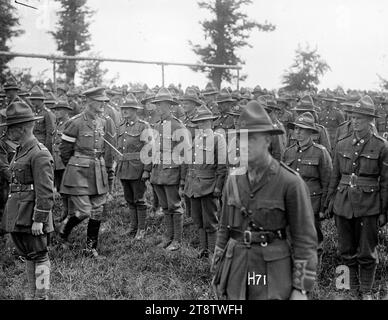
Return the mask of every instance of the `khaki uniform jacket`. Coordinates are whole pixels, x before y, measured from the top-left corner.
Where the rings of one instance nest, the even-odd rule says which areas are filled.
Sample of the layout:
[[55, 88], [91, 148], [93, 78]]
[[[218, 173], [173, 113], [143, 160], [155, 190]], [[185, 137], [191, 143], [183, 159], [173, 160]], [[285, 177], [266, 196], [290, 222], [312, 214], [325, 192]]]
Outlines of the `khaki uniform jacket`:
[[188, 171], [184, 173], [185, 181], [185, 185], [184, 192], [187, 197], [192, 197], [196, 198], [205, 196], [213, 193], [216, 187], [217, 188], [222, 191], [227, 172], [226, 157], [226, 141], [222, 135], [210, 129], [198, 134], [193, 140], [192, 153], [192, 162], [184, 167]]
[[51, 110], [50, 110], [42, 104], [42, 106], [34, 110], [36, 116], [43, 116], [44, 118], [40, 120], [35, 121], [34, 134], [39, 141], [45, 145], [50, 152], [52, 152], [53, 135], [54, 135], [56, 124], [56, 120], [55, 116]]
[[[151, 173], [150, 181], [152, 184], [163, 185], [179, 185], [183, 177], [183, 172], [184, 154], [181, 153], [184, 149], [189, 150], [191, 147], [191, 139], [188, 137], [187, 130], [182, 121], [170, 115], [166, 116], [162, 116], [160, 121], [155, 124], [154, 131], [155, 134], [154, 139], [153, 165]], [[175, 148], [179, 145], [181, 148]]]
[[337, 143], [333, 163], [333, 171], [330, 182], [327, 203], [331, 200], [334, 200], [333, 210], [336, 215], [348, 218], [387, 214], [388, 190], [388, 142], [379, 136], [369, 132], [367, 135], [358, 141], [354, 133], [347, 137]]
[[87, 110], [72, 118], [67, 122], [62, 135], [62, 140], [59, 148], [62, 160], [66, 167], [62, 181], [61, 188], [61, 193], [72, 195], [98, 195], [107, 193], [109, 189], [108, 180], [108, 174], [112, 175], [113, 157], [113, 150], [104, 142], [103, 137], [115, 146], [116, 138], [116, 133], [113, 122], [109, 118], [93, 117]]
[[343, 123], [345, 120], [344, 114], [339, 109], [335, 108], [330, 108], [332, 109], [325, 109], [319, 113], [318, 122], [326, 128], [329, 135], [330, 139], [331, 146], [334, 146], [335, 138], [336, 131], [339, 125]]
[[[331, 144], [329, 137], [329, 135], [326, 129], [326, 128], [321, 125], [316, 123], [315, 125], [319, 131], [318, 133], [313, 133], [312, 138], [314, 142], [323, 146], [328, 150], [330, 154], [332, 153], [332, 149]], [[294, 136], [293, 130], [290, 130], [290, 132], [288, 142], [288, 147], [294, 145], [297, 141]]]
[[51, 155], [47, 148], [34, 137], [24, 145], [22, 147], [18, 147], [14, 157], [10, 164], [11, 181], [10, 192], [7, 202], [2, 223], [2, 228], [7, 232], [20, 232], [31, 233], [31, 227], [34, 221], [43, 223], [43, 229], [46, 233], [54, 231], [53, 224], [52, 209], [54, 201], [53, 168], [53, 160]]
[[383, 106], [379, 105], [376, 109], [376, 113], [379, 117], [380, 118], [376, 118], [376, 127], [378, 132], [381, 136], [386, 132], [388, 131], [388, 115]]
[[60, 156], [60, 152], [59, 148], [61, 141], [61, 137], [65, 127], [66, 123], [69, 119], [69, 117], [68, 116], [58, 122], [53, 136], [53, 151], [52, 153], [54, 161], [54, 170], [64, 170], [65, 166]]
[[141, 111], [139, 117], [143, 120], [149, 123], [152, 129], [159, 120], [160, 122], [160, 114], [156, 109], [151, 111], [145, 109]]
[[144, 171], [150, 172], [152, 168], [151, 162], [145, 166], [141, 160], [141, 152], [145, 144], [148, 143], [147, 138], [148, 136], [152, 136], [151, 128], [148, 123], [142, 120], [138, 119], [131, 121], [127, 119], [123, 119], [118, 129], [118, 150], [124, 155], [118, 158], [118, 163], [116, 171], [116, 177], [125, 180], [136, 180], [140, 179]]
[[323, 212], [328, 190], [332, 168], [332, 161], [329, 153], [324, 146], [311, 142], [301, 148], [296, 144], [290, 147], [285, 151], [284, 158], [284, 162], [293, 169], [299, 173], [308, 186], [314, 214], [319, 214], [319, 212]]
[[[214, 282], [220, 293], [226, 295], [227, 299], [288, 299], [293, 287], [308, 291], [312, 289], [316, 277], [317, 257], [317, 237], [314, 221], [313, 212], [306, 185], [297, 173], [285, 165], [273, 159], [261, 179], [253, 185], [250, 184], [247, 173], [238, 175], [229, 175], [224, 188], [221, 215], [217, 237], [216, 246], [224, 250], [224, 263], [219, 264], [214, 278]], [[272, 231], [288, 228], [292, 239], [276, 239], [265, 247], [253, 243], [250, 248], [242, 242], [231, 238], [230, 233], [233, 229], [244, 231], [248, 229], [250, 221], [267, 231]], [[266, 286], [261, 281], [259, 285], [247, 285], [248, 273], [253, 274], [254, 271], [256, 275], [266, 275]], [[233, 187], [232, 179], [236, 179], [236, 188]], [[294, 249], [292, 253], [288, 240]], [[240, 193], [237, 198], [235, 189]]]

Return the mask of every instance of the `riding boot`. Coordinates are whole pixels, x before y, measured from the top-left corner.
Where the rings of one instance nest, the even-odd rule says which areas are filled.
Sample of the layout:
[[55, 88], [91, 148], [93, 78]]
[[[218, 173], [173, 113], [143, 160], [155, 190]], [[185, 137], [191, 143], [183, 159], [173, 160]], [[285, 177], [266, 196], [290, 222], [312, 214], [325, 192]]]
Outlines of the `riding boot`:
[[183, 228], [183, 218], [182, 214], [174, 214], [172, 215], [173, 219], [173, 240], [171, 244], [165, 249], [169, 251], [174, 251], [180, 249], [182, 240]]
[[204, 228], [200, 228], [198, 229], [199, 233], [200, 247], [200, 251], [198, 255], [198, 258], [207, 257], [208, 255], [207, 246], [207, 242], [206, 231]]
[[158, 247], [165, 248], [168, 246], [169, 246], [173, 239], [174, 234], [173, 233], [174, 228], [173, 223], [173, 215], [172, 215], [168, 213], [164, 213], [164, 219], [166, 230], [162, 241], [158, 246]]
[[146, 211], [146, 207], [140, 206], [138, 206], [136, 210], [137, 211], [138, 229], [135, 238], [135, 240], [141, 240], [144, 238], [145, 234], [145, 229]]
[[35, 297], [36, 286], [35, 269], [35, 262], [30, 260], [26, 260], [26, 268], [27, 280], [28, 288], [26, 293], [25, 291], [24, 298], [26, 300], [33, 300]]

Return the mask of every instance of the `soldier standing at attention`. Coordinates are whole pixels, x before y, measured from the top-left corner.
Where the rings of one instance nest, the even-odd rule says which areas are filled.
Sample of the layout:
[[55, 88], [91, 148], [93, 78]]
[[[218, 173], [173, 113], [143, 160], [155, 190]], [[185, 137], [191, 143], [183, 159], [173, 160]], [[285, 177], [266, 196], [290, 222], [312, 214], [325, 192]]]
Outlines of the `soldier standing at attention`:
[[212, 131], [212, 120], [216, 118], [207, 107], [203, 105], [198, 110], [192, 121], [198, 125], [198, 129], [193, 141], [193, 161], [185, 167], [187, 170], [185, 177], [185, 186], [184, 193], [190, 199], [191, 211], [194, 222], [199, 227], [200, 249], [199, 258], [212, 256], [214, 251], [218, 221], [217, 214], [217, 203], [218, 199], [221, 195], [227, 170], [226, 161], [226, 142], [224, 136], [218, 133]]
[[11, 234], [12, 239], [18, 251], [26, 260], [26, 270], [28, 282], [28, 290], [25, 295], [25, 299], [48, 299], [50, 284], [50, 261], [47, 248], [49, 241], [49, 234], [54, 230], [52, 217], [53, 197], [53, 159], [46, 147], [35, 138], [33, 134], [34, 122], [43, 118], [36, 116], [28, 105], [21, 101], [14, 101], [7, 108], [6, 114], [7, 118], [5, 123], [0, 124], [0, 126], [8, 126], [8, 134], [11, 140], [18, 144], [15, 155], [10, 165], [11, 180], [10, 191], [2, 222], [3, 229]]
[[224, 136], [228, 144], [228, 129], [234, 129], [234, 117], [229, 114], [233, 105], [235, 104], [235, 100], [232, 97], [230, 93], [227, 89], [222, 89], [217, 97], [216, 101], [220, 114], [218, 118], [213, 122], [214, 130], [219, 132], [224, 135]]
[[318, 132], [312, 113], [307, 112], [297, 117], [294, 123], [290, 123], [289, 126], [294, 132], [295, 137], [297, 141], [294, 145], [286, 149], [283, 159], [286, 164], [299, 173], [308, 186], [310, 193], [310, 197], [314, 213], [315, 222], [318, 238], [318, 256], [320, 259], [322, 252], [323, 234], [321, 230], [320, 218], [324, 218], [324, 207], [327, 194], [330, 177], [332, 170], [332, 163], [330, 155], [324, 146], [315, 143], [312, 139], [312, 134]]
[[[247, 154], [248, 163], [245, 172], [231, 173], [226, 182], [223, 194], [223, 203], [212, 267], [212, 271], [216, 271], [213, 280], [218, 297], [229, 299], [251, 300], [266, 299], [307, 299], [306, 293], [312, 289], [316, 276], [317, 254], [317, 236], [314, 224], [313, 212], [306, 185], [298, 174], [281, 162], [280, 163], [269, 154], [268, 148], [271, 141], [270, 135], [285, 134], [281, 129], [274, 127], [268, 115], [258, 102], [251, 100], [243, 110], [240, 119], [240, 128], [248, 131], [248, 142], [246, 147], [243, 143], [241, 153]], [[286, 239], [286, 227], [289, 231], [292, 239]]]
[[122, 121], [119, 126], [118, 133], [118, 150], [124, 155], [119, 157], [116, 173], [116, 177], [120, 179], [124, 192], [124, 197], [128, 204], [131, 223], [129, 231], [129, 235], [137, 240], [142, 240], [145, 235], [146, 206], [145, 197], [146, 186], [145, 181], [150, 178], [151, 164], [144, 165], [141, 159], [140, 154], [146, 142], [148, 141], [144, 140], [144, 130], [149, 130], [149, 135], [151, 135], [151, 128], [147, 122], [139, 119], [137, 111], [142, 109], [134, 95], [129, 93], [121, 106]]
[[31, 103], [32, 108], [36, 116], [43, 116], [42, 120], [36, 122], [34, 130], [34, 134], [39, 141], [45, 145], [50, 152], [52, 152], [52, 148], [53, 136], [55, 129], [55, 116], [48, 108], [44, 106], [44, 102], [45, 98], [43, 90], [39, 86], [34, 86], [31, 90], [30, 95], [28, 99]]
[[327, 202], [327, 214], [334, 214], [338, 237], [338, 249], [343, 262], [349, 269], [350, 287], [352, 294], [358, 294], [359, 289], [363, 300], [372, 300], [371, 292], [374, 281], [376, 267], [378, 260], [376, 248], [378, 243], [378, 228], [386, 224], [388, 204], [388, 142], [370, 131], [370, 125], [375, 117], [375, 108], [372, 100], [369, 96], [365, 96], [354, 105], [352, 113], [353, 133], [337, 143], [333, 163], [333, 173], [330, 181]]
[[107, 198], [107, 192], [111, 193], [114, 173], [112, 169], [113, 161], [112, 149], [106, 144], [104, 140], [112, 141], [115, 136], [115, 129], [112, 123], [99, 116], [104, 111], [104, 105], [109, 99], [105, 94], [104, 88], [98, 87], [87, 90], [83, 94], [86, 98], [86, 108], [82, 113], [72, 118], [68, 121], [62, 134], [62, 140], [59, 148], [62, 160], [66, 167], [63, 177], [60, 192], [64, 194], [69, 195], [74, 206], [74, 211], [60, 234], [65, 246], [71, 230], [83, 220], [89, 218], [87, 233], [86, 254], [92, 257], [98, 258], [99, 254], [97, 250], [99, 232], [103, 207]]
[[186, 128], [181, 121], [172, 116], [171, 111], [171, 106], [177, 104], [170, 93], [166, 88], [162, 87], [156, 95], [152, 103], [156, 104], [161, 114], [161, 119], [154, 127], [155, 133], [159, 134], [155, 141], [156, 147], [150, 181], [152, 183], [163, 211], [166, 228], [166, 232], [162, 241], [158, 246], [170, 251], [180, 250], [182, 238], [183, 218], [182, 219], [183, 210], [181, 203], [181, 198], [179, 192], [179, 188], [184, 186], [183, 165], [180, 159], [180, 155], [176, 153], [175, 147], [181, 142], [189, 147], [190, 143]]
[[213, 114], [214, 115], [219, 116], [220, 114], [216, 100], [218, 94], [218, 90], [217, 89], [213, 83], [209, 82], [206, 86], [202, 93], [203, 96], [207, 107]]

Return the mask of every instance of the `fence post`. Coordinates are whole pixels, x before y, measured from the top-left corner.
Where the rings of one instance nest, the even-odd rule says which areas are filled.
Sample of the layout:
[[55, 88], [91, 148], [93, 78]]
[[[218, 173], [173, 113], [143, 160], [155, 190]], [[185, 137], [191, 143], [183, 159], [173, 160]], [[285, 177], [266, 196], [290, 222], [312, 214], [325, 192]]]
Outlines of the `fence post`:
[[165, 87], [165, 75], [164, 64], [161, 64], [162, 70], [162, 87]]
[[54, 58], [53, 63], [53, 81], [54, 89], [53, 87], [55, 94], [56, 92], [57, 87], [56, 84], [56, 61]]

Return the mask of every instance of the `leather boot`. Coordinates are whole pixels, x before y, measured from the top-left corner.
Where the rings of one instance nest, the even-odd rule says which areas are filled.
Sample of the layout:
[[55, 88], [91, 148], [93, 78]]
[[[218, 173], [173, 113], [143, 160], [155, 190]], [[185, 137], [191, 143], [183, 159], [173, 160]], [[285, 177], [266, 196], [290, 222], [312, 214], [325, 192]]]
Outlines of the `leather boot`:
[[83, 221], [75, 216], [71, 216], [65, 223], [63, 227], [59, 232], [60, 237], [62, 241], [62, 248], [64, 249], [68, 249], [68, 237], [70, 234], [73, 228]]
[[377, 265], [368, 266], [366, 267], [362, 265], [360, 265], [360, 290], [362, 295], [371, 295], [371, 291], [373, 286], [375, 276], [376, 266]]
[[94, 258], [98, 259], [102, 259], [105, 257], [101, 255], [100, 255], [97, 250], [98, 240], [99, 231], [101, 223], [101, 221], [93, 219], [89, 219], [87, 230], [86, 250], [85, 250], [87, 255]]
[[174, 233], [173, 235], [173, 231], [174, 230], [173, 223], [173, 217], [171, 214], [167, 213], [164, 214], [164, 220], [166, 229], [162, 242], [157, 246], [161, 248], [167, 248], [165, 247], [169, 246], [172, 241]]
[[27, 280], [28, 288], [26, 293], [25, 291], [24, 298], [26, 300], [33, 300], [35, 297], [36, 286], [35, 269], [35, 262], [30, 260], [26, 260], [26, 268]]
[[208, 257], [207, 245], [207, 241], [206, 232], [204, 228], [199, 228], [198, 230], [199, 234], [200, 246], [200, 251], [197, 258]]
[[214, 252], [215, 248], [217, 235], [216, 231], [212, 231], [214, 232], [206, 232], [207, 236], [207, 240], [208, 246], [209, 255], [212, 256]]
[[175, 251], [179, 249], [180, 249], [182, 240], [183, 226], [183, 218], [182, 214], [174, 214], [172, 215], [173, 219], [173, 240], [171, 244], [166, 248], [166, 250], [171, 251]]
[[131, 207], [129, 208], [130, 222], [130, 226], [128, 232], [127, 230], [127, 235], [128, 233], [130, 237], [134, 237], [136, 235], [138, 227], [138, 222], [137, 211], [135, 207]]
[[138, 228], [135, 238], [135, 240], [140, 240], [144, 239], [145, 233], [145, 229], [146, 211], [146, 207], [140, 206], [135, 210], [137, 210]]
[[48, 300], [49, 298], [50, 282], [50, 273], [51, 265], [49, 260], [41, 262], [35, 262], [35, 270], [36, 286], [36, 290], [35, 299], [40, 300]]

